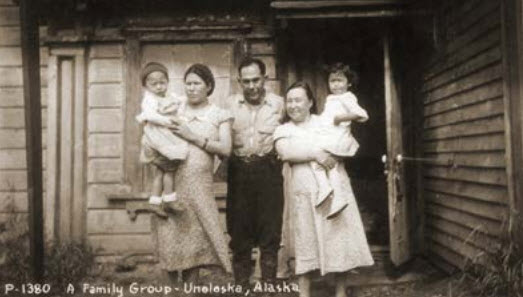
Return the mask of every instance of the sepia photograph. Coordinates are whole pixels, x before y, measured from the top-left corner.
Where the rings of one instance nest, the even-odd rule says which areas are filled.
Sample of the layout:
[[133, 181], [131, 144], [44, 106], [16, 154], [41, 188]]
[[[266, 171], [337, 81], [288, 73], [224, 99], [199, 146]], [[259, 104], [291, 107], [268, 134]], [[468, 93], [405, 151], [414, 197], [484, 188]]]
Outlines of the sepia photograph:
[[523, 297], [523, 28], [523, 0], [12, 0], [0, 0], [0, 296], [146, 297], [151, 296], [196, 297], [245, 296], [276, 297]]

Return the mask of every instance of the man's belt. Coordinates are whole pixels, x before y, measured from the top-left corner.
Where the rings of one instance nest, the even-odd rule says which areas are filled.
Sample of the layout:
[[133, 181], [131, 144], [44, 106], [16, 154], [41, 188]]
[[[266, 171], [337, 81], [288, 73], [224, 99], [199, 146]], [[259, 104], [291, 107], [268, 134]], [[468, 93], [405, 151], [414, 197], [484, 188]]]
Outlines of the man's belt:
[[269, 153], [264, 155], [257, 155], [239, 156], [235, 156], [234, 154], [233, 158], [238, 161], [245, 163], [253, 163], [266, 161], [275, 160], [276, 158], [276, 153], [272, 152]]

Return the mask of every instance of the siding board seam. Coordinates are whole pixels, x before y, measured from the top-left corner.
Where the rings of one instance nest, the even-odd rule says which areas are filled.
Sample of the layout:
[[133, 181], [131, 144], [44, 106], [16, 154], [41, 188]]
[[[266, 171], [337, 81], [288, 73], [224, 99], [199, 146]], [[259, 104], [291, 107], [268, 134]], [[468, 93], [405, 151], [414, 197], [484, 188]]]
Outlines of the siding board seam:
[[93, 160], [108, 159], [112, 160], [117, 159], [121, 159], [121, 156], [119, 155], [115, 156], [88, 156], [88, 160]]
[[426, 151], [423, 153], [428, 154], [450, 154], [455, 153], [464, 154], [468, 153], [472, 154], [477, 153], [504, 153], [506, 149], [477, 149], [473, 150], [456, 150], [436, 151]]
[[89, 131], [88, 135], [112, 135], [121, 134], [124, 132], [122, 131]]
[[456, 111], [458, 111], [466, 107], [470, 107], [475, 105], [479, 105], [483, 103], [485, 103], [489, 101], [494, 101], [498, 100], [502, 101], [503, 97], [502, 95], [500, 96], [496, 95], [496, 96], [482, 100], [480, 100], [465, 104], [457, 106], [456, 107], [432, 114], [428, 114], [424, 116], [424, 119], [429, 119], [439, 115], [450, 113]]
[[[425, 187], [425, 191], [434, 193], [447, 195], [459, 197], [476, 201], [486, 202], [494, 204], [501, 206], [508, 207], [507, 203], [496, 201], [489, 200], [479, 199], [476, 197], [472, 197], [461, 194], [457, 194], [452, 192], [446, 192], [442, 190], [429, 187]], [[451, 180], [443, 178], [442, 178], [431, 177], [427, 179], [431, 179], [440, 180], [452, 182], [453, 181], [457, 181], [461, 183], [467, 183], [479, 185], [486, 185], [484, 184], [475, 182], [465, 181], [455, 180]], [[506, 186], [492, 185], [488, 185], [499, 188], [504, 189], [506, 188]], [[495, 221], [500, 222], [497, 220], [492, 220]]]
[[151, 235], [151, 232], [113, 232], [109, 233], [99, 232], [87, 232], [87, 236], [109, 236], [128, 235]]
[[[487, 243], [484, 247], [481, 245], [472, 240], [469, 240], [467, 236], [467, 240], [463, 239], [464, 244], [465, 242], [469, 245], [473, 247], [481, 250], [485, 252], [490, 253], [495, 251], [495, 247], [489, 247]], [[438, 231], [440, 233], [448, 235], [454, 238], [455, 239], [462, 239], [462, 238], [457, 235], [454, 234], [447, 231], [444, 227], [438, 226], [438, 224], [435, 224], [427, 223], [427, 227], [434, 230]], [[475, 230], [471, 229], [470, 232], [469, 236], [472, 235]], [[452, 222], [450, 222], [450, 224], [455, 224]], [[498, 239], [492, 239], [495, 240], [500, 240]]]
[[446, 59], [457, 52], [461, 49], [466, 47], [479, 38], [485, 35], [484, 33], [495, 28], [500, 28], [500, 21], [498, 17], [497, 19], [498, 14], [494, 13], [493, 16], [492, 23], [486, 23], [485, 28], [481, 28], [481, 31], [477, 32], [473, 32], [472, 38], [469, 33], [469, 35], [462, 35], [461, 38], [466, 37], [470, 37], [470, 40], [466, 40], [462, 42], [462, 40], [456, 40], [452, 43], [446, 44], [446, 49], [444, 53], [436, 52], [436, 57], [433, 61], [429, 62], [429, 65], [424, 69], [428, 70], [434, 67], [439, 63], [443, 62]]
[[[495, 99], [499, 98], [503, 98], [503, 94], [497, 94], [477, 101], [473, 101], [469, 103], [466, 103], [457, 107], [451, 107], [448, 109], [443, 109], [439, 111], [432, 113], [427, 113], [426, 116], [427, 117], [438, 114], [445, 113], [445, 112], [461, 108], [461, 107], [466, 106], [473, 105], [478, 103]], [[456, 96], [452, 96], [442, 100], [428, 102], [424, 104], [424, 108], [425, 110], [428, 106], [433, 105], [436, 103], [442, 103], [445, 101], [452, 101], [450, 100], [455, 99]], [[488, 85], [501, 82], [501, 78], [497, 79], [497, 80], [477, 86], [469, 90], [469, 92], [472, 92], [477, 90], [478, 89], [486, 87]]]
[[[428, 262], [432, 264], [449, 275], [451, 275], [455, 273], [459, 268], [457, 267], [456, 263], [451, 263], [447, 260], [443, 258], [433, 250], [431, 249], [428, 254]], [[427, 239], [430, 240], [430, 238]]]
[[[500, 130], [498, 131], [479, 132], [475, 133], [467, 134], [462, 134], [453, 136], [449, 136], [433, 138], [423, 138], [423, 143], [439, 142], [440, 141], [444, 140], [448, 140], [464, 138], [472, 138], [480, 136], [489, 136], [499, 134], [504, 134], [504, 130]], [[449, 126], [453, 126], [456, 124], [454, 123], [452, 124], [438, 126], [427, 129], [424, 131], [435, 128], [439, 128]], [[487, 119], [493, 117], [497, 117], [500, 115], [504, 115], [502, 114], [497, 114], [499, 115], [488, 116], [490, 117], [478, 118], [479, 119]], [[478, 119], [476, 119], [468, 121], [458, 122], [456, 123], [462, 123], [473, 122], [477, 120]]]
[[454, 221], [440, 216], [434, 215], [436, 214], [429, 213], [428, 216], [434, 218], [438, 220], [442, 220], [459, 226], [463, 228], [464, 228], [468, 229], [472, 231], [475, 230], [485, 236], [492, 240], [499, 240], [499, 236], [494, 235], [483, 231], [482, 229], [478, 228], [474, 229], [469, 226], [462, 224], [459, 222]]
[[[431, 91], [439, 88], [442, 86], [446, 85], [453, 80], [457, 80], [467, 76], [477, 71], [490, 66], [497, 63], [501, 63], [501, 59], [502, 59], [501, 55], [491, 58], [491, 61], [484, 64], [480, 64], [477, 68], [468, 69], [463, 71], [459, 76], [454, 77], [450, 80], [440, 82], [433, 85], [427, 88], [422, 88], [422, 93], [427, 93]], [[424, 82], [424, 84], [429, 84], [437, 78], [446, 74], [451, 74], [456, 73], [456, 69], [463, 66], [466, 66], [468, 62], [479, 57], [484, 54], [494, 49], [498, 48], [497, 43], [495, 46], [491, 47], [464, 61], [460, 63], [455, 65], [447, 70], [439, 74], [434, 76], [430, 79]]]
[[89, 86], [96, 85], [100, 85], [117, 84], [121, 84], [122, 82], [121, 80], [117, 81], [116, 80], [114, 81], [110, 80], [107, 80], [103, 81], [93, 81], [89, 82]]
[[465, 256], [464, 256], [444, 245], [436, 241], [431, 237], [429, 237], [430, 242], [435, 245], [442, 249], [446, 250], [448, 252], [453, 254], [457, 257], [461, 259], [461, 263], [452, 263], [450, 259], [445, 259], [445, 256], [442, 255], [437, 251], [431, 248], [430, 250], [431, 250], [432, 255], [436, 254], [439, 259], [440, 260], [445, 262], [454, 267], [457, 265], [460, 267], [467, 261]]
[[[494, 206], [506, 208], [506, 205], [490, 201], [479, 200], [464, 196], [461, 196], [457, 194], [450, 194], [437, 191], [429, 189], [425, 189], [425, 192], [447, 196], [466, 201], [474, 203], [485, 204], [490, 204]], [[454, 207], [448, 204], [443, 204], [435, 200], [430, 198], [432, 196], [428, 195], [429, 198], [427, 200], [434, 204], [442, 206], [446, 208], [457, 210], [468, 214], [487, 219], [493, 221], [502, 223], [506, 219], [500, 218], [502, 219], [497, 219], [473, 212], [467, 211], [463, 208]]]
[[[487, 9], [483, 14], [477, 14], [472, 22], [466, 26], [457, 31], [456, 32], [456, 36], [461, 36], [466, 35], [467, 31], [470, 31], [473, 27], [478, 25], [479, 24], [492, 14], [499, 16], [500, 5], [499, 4], [495, 6], [494, 5], [491, 9]], [[479, 6], [474, 8], [475, 11], [480, 10], [485, 9], [486, 8]], [[490, 1], [486, 2], [482, 2], [485, 3], [495, 3], [495, 1]], [[471, 13], [471, 14], [475, 12], [473, 11], [469, 12]]]
[[[501, 56], [500, 58], [479, 67], [458, 77], [452, 79], [438, 86], [431, 89], [425, 90], [422, 91], [421, 94], [424, 95], [431, 93], [436, 90], [441, 89], [444, 87], [465, 79], [486, 69], [497, 65], [501, 65]], [[492, 77], [495, 78], [502, 78], [501, 73], [499, 77], [498, 76]], [[473, 89], [471, 88], [467, 88], [469, 89], [464, 89], [466, 90]], [[429, 102], [434, 101], [432, 100], [430, 101], [426, 101]]]
[[[442, 179], [452, 181], [470, 182], [484, 185], [501, 186], [505, 187], [507, 186], [506, 179], [504, 183], [500, 181], [500, 182], [477, 181], [474, 181], [470, 179], [466, 179], [457, 177], [443, 177], [434, 173], [428, 172], [425, 171], [423, 175], [424, 178], [433, 179]], [[468, 169], [479, 171], [483, 171], [487, 170], [490, 171], [493, 169], [489, 168], [488, 169], [484, 168], [470, 168]], [[444, 167], [442, 168], [452, 170], [452, 167]], [[502, 169], [498, 170], [502, 172]], [[426, 190], [429, 191], [433, 191], [431, 190]], [[454, 196], [456, 195], [452, 195], [450, 196]]]
[[464, 241], [464, 240], [449, 233], [443, 232], [430, 226], [428, 226], [428, 230], [429, 229], [433, 232], [438, 233], [442, 236], [448, 237], [450, 241], [454, 241], [455, 243], [461, 247], [475, 249], [480, 251], [481, 252], [475, 255], [467, 255], [465, 251], [458, 251], [454, 250], [455, 249], [450, 246], [447, 245], [443, 242], [439, 242], [440, 239], [433, 236], [431, 236], [432, 241], [439, 243], [440, 245], [444, 245], [449, 249], [453, 250], [454, 251], [463, 257], [463, 258], [468, 259], [481, 255], [482, 253], [489, 252], [482, 247], [477, 247], [473, 245], [471, 245], [469, 241]]
[[96, 105], [92, 105], [87, 108], [90, 110], [116, 110], [120, 111], [122, 107], [121, 105], [104, 106]]
[[[452, 221], [471, 228], [477, 228], [478, 225], [470, 223], [470, 219], [478, 221], [484, 224], [486, 223], [492, 226], [485, 226], [484, 233], [492, 235], [490, 236], [500, 237], [504, 232], [500, 232], [506, 222], [500, 222], [487, 218], [483, 218], [466, 212], [462, 210], [459, 210], [436, 203], [429, 201], [426, 205], [425, 211], [429, 214], [436, 217]], [[456, 220], [451, 217], [453, 217], [452, 212], [457, 213], [461, 216], [465, 216], [464, 221], [469, 222], [470, 226]], [[446, 215], [442, 215], [440, 211], [444, 211], [451, 212]]]
[[[499, 45], [500, 37], [494, 40], [489, 42], [484, 41], [488, 45], [483, 45], [483, 47], [480, 47], [479, 51], [470, 53], [470, 51], [465, 51], [464, 48], [458, 50], [448, 57], [449, 59], [454, 58], [456, 61], [446, 62], [450, 64], [443, 65], [441, 69], [435, 70], [432, 69], [430, 74], [423, 77], [423, 82], [428, 81], [437, 76], [441, 75], [441, 73], [445, 72], [460, 65], [482, 53], [487, 50], [489, 50]], [[500, 36], [499, 28], [497, 27], [486, 30], [484, 34], [486, 35], [494, 33], [496, 30]], [[485, 36], [481, 35], [471, 41], [469, 45], [475, 43], [479, 43], [483, 39], [485, 39]], [[440, 64], [437, 64], [432, 67], [435, 67]], [[462, 49], [465, 53], [461, 53]]]
[[[484, 81], [466, 88], [457, 90], [454, 92], [447, 95], [445, 95], [441, 97], [429, 100], [426, 100], [426, 96], [429, 95], [428, 93], [421, 97], [425, 97], [425, 99], [423, 103], [424, 106], [429, 104], [433, 102], [438, 102], [443, 100], [450, 99], [455, 96], [460, 95], [467, 92], [483, 86], [492, 83], [493, 81], [502, 80], [502, 74], [500, 73], [496, 76], [494, 76], [490, 77]], [[480, 70], [481, 71], [485, 69]]]

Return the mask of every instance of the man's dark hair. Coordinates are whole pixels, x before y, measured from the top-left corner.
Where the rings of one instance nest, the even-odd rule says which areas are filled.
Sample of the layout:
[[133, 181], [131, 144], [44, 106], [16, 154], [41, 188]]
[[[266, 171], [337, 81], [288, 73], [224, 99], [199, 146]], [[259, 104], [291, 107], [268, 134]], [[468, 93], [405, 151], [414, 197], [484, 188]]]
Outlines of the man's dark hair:
[[265, 76], [266, 72], [266, 67], [265, 63], [261, 60], [256, 58], [250, 57], [245, 57], [241, 62], [239, 66], [238, 67], [238, 72], [240, 76], [241, 74], [241, 69], [254, 64], [257, 65], [260, 70], [262, 76]]

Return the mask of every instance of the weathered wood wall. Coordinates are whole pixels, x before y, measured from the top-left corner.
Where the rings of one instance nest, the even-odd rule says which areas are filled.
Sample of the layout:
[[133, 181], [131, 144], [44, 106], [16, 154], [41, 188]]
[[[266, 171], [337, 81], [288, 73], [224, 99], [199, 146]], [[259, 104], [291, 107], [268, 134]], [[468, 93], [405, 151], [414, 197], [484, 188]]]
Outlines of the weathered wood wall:
[[441, 39], [440, 48], [430, 60], [423, 74], [422, 96], [424, 117], [423, 132], [423, 157], [435, 160], [426, 164], [423, 169], [424, 196], [426, 200], [426, 237], [431, 258], [438, 264], [462, 267], [467, 258], [473, 258], [484, 251], [492, 251], [505, 231], [508, 215], [507, 178], [505, 159], [504, 115], [502, 66], [500, 1], [468, 0], [464, 1], [448, 1], [437, 13]]
[[90, 47], [87, 64], [88, 72], [87, 98], [88, 102], [88, 131], [87, 166], [88, 170], [87, 179], [88, 184], [87, 195], [86, 233], [88, 241], [96, 248], [100, 249], [98, 254], [107, 255], [125, 251], [133, 252], [151, 249], [150, 228], [150, 221], [148, 216], [139, 216], [136, 221], [132, 222], [121, 205], [110, 204], [105, 195], [131, 191], [124, 181], [124, 169], [123, 154], [125, 101], [124, 62], [123, 43], [110, 43], [108, 44], [95, 44]]
[[[190, 50], [193, 43], [195, 52], [204, 43], [184, 40], [175, 40], [158, 43], [143, 42], [138, 47], [128, 47], [124, 41], [102, 42], [93, 42], [88, 46], [81, 44], [70, 44], [55, 38], [52, 43], [52, 52], [61, 53], [75, 47], [80, 47], [85, 51], [86, 91], [86, 117], [87, 121], [86, 140], [86, 180], [84, 238], [97, 249], [100, 261], [111, 261], [124, 253], [134, 253], [150, 255], [153, 250], [153, 241], [151, 237], [151, 223], [149, 215], [139, 215], [136, 221], [131, 221], [126, 211], [124, 201], [109, 201], [108, 196], [119, 195], [134, 197], [141, 192], [147, 193], [148, 185], [144, 184], [148, 179], [147, 170], [137, 170], [138, 176], [129, 176], [135, 173], [125, 171], [131, 161], [138, 164], [139, 132], [134, 131], [138, 124], [134, 119], [135, 111], [139, 110], [141, 96], [139, 91], [135, 93], [128, 93], [132, 88], [128, 86], [135, 83], [141, 90], [140, 81], [129, 81], [130, 78], [139, 78], [139, 72], [129, 76], [129, 71], [140, 71], [129, 67], [128, 60], [130, 56], [138, 56], [142, 65], [151, 59], [165, 62], [171, 68], [170, 58], [164, 61], [160, 57], [173, 55], [172, 50], [181, 46]], [[269, 78], [267, 88], [279, 93], [279, 85], [275, 68], [275, 46], [270, 38], [247, 38], [245, 40], [248, 53], [265, 61]], [[225, 73], [215, 73], [223, 83], [217, 85], [223, 89], [216, 90], [211, 99], [221, 105], [230, 92], [238, 91], [236, 80], [238, 57], [230, 57], [230, 53], [213, 52], [212, 56], [221, 57], [225, 55], [233, 60], [230, 68], [224, 69]], [[173, 73], [171, 81], [173, 91], [179, 95], [184, 92], [179, 73]], [[214, 60], [206, 56], [206, 60], [176, 59], [176, 62], [189, 64], [197, 62], [208, 62], [213, 69], [213, 61], [229, 65], [227, 61]], [[221, 217], [225, 230], [223, 185], [219, 185], [217, 192], [221, 193], [218, 202], [221, 213]], [[217, 40], [223, 44], [230, 44], [232, 48], [237, 40]], [[183, 76], [184, 66], [176, 68]], [[209, 44], [217, 45], [216, 40], [212, 39]]]
[[[14, 213], [22, 214], [27, 212], [27, 182], [24, 120], [22, 64], [20, 40], [20, 23], [18, 7], [8, 0], [1, 0], [0, 5], [0, 223]], [[47, 121], [47, 63], [48, 53], [47, 48], [42, 47], [40, 56], [41, 62], [42, 84], [42, 112], [44, 171], [44, 181], [46, 162], [45, 153], [47, 145], [45, 133]], [[45, 35], [45, 28], [42, 28], [40, 35]]]

